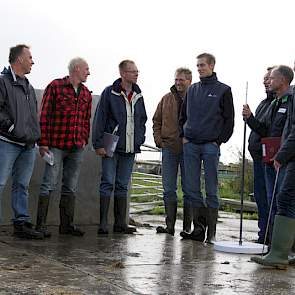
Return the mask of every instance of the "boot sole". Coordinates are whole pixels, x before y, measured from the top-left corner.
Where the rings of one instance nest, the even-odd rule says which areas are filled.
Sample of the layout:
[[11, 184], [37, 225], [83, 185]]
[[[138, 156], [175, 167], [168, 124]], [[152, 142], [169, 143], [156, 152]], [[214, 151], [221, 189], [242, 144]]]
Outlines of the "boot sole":
[[250, 260], [264, 266], [271, 268], [282, 270], [287, 270], [288, 266], [288, 264], [283, 264], [267, 262], [267, 261], [259, 257], [251, 257], [251, 259]]
[[18, 238], [25, 239], [43, 240], [44, 239], [44, 235], [39, 236], [35, 236], [27, 234], [21, 233], [14, 233], [13, 236]]

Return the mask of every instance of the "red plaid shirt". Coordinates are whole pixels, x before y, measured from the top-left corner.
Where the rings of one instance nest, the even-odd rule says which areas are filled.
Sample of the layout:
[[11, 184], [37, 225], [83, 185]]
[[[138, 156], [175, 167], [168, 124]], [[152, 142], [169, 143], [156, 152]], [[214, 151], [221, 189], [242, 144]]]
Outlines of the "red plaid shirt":
[[87, 87], [82, 84], [78, 87], [77, 95], [68, 77], [54, 80], [49, 84], [45, 90], [43, 97], [40, 117], [41, 137], [39, 144], [41, 146], [46, 146], [55, 147], [64, 150], [70, 150], [74, 148], [83, 148], [88, 142], [90, 127], [90, 123], [92, 99], [91, 94]]

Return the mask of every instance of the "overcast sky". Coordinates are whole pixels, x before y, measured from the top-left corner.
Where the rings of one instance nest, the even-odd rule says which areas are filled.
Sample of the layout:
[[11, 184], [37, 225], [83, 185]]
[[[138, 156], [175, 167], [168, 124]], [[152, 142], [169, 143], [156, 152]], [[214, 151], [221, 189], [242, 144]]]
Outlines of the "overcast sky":
[[8, 48], [22, 42], [30, 45], [35, 63], [31, 73], [28, 77], [35, 88], [44, 88], [52, 79], [67, 75], [67, 65], [70, 59], [77, 56], [82, 56], [88, 61], [91, 73], [86, 84], [95, 94], [100, 94], [104, 88], [118, 78], [117, 64], [125, 58], [134, 60], [140, 71], [138, 83], [142, 90], [148, 114], [147, 135], [146, 143], [153, 144], [151, 118], [161, 97], [168, 92], [174, 81], [175, 68], [182, 66], [189, 67], [193, 72], [193, 82], [198, 81], [195, 56], [203, 52], [209, 52], [215, 54], [217, 61], [215, 69], [219, 80], [231, 86], [233, 92], [236, 115], [234, 135], [228, 143], [222, 146], [221, 160], [227, 162], [236, 160], [236, 151], [242, 149], [243, 137], [243, 122], [240, 114], [242, 105], [245, 101], [246, 80], [249, 84], [248, 95], [248, 102], [253, 111], [264, 96], [262, 78], [268, 66], [278, 64], [293, 66], [295, 57], [294, 22], [295, 0], [259, 0], [254, 1], [226, 0], [207, 1], [191, 0], [114, 0], [100, 1], [82, 0], [60, 1], [21, 0], [7, 1], [1, 0], [1, 31], [0, 66], [7, 66]]

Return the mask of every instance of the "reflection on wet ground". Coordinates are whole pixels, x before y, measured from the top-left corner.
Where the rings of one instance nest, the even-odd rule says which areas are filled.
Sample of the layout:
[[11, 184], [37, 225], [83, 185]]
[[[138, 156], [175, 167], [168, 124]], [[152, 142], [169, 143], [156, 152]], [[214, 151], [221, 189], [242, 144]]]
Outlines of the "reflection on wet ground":
[[[139, 227], [136, 235], [122, 235], [96, 236], [97, 226], [90, 226], [84, 227], [87, 233], [83, 238], [77, 237], [60, 236], [57, 232], [57, 227], [51, 227], [53, 234], [52, 238], [41, 241], [31, 241], [21, 240], [11, 237], [11, 227], [0, 227], [0, 294], [26, 294], [30, 295], [41, 294], [61, 294], [65, 295], [84, 294], [203, 294], [295, 294], [295, 270], [291, 266], [288, 271], [276, 271], [263, 268], [249, 261], [250, 256], [218, 252], [214, 251], [212, 246], [188, 240], [182, 241], [178, 234], [181, 229], [181, 221], [178, 221], [176, 236], [172, 236], [155, 234], [155, 228], [143, 228]], [[228, 214], [221, 214], [221, 221], [218, 225], [217, 236], [219, 240], [231, 240], [237, 238], [239, 224], [239, 220]], [[244, 221], [244, 239], [248, 241], [256, 238], [256, 221]], [[154, 226], [163, 221], [163, 217], [146, 216], [134, 216], [135, 220], [141, 222], [147, 222]]]

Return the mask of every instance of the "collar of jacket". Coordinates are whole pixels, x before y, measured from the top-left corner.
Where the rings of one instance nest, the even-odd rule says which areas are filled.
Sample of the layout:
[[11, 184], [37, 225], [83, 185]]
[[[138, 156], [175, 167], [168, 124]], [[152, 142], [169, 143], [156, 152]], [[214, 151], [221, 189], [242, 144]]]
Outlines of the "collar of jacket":
[[[12, 82], [12, 84], [17, 85], [19, 85], [23, 87], [23, 85], [19, 84], [17, 80], [17, 76], [16, 75], [12, 73], [12, 72], [10, 65], [7, 69], [5, 66], [1, 73], [3, 75], [5, 75], [9, 77], [9, 78]], [[28, 85], [30, 84], [27, 78], [24, 75], [23, 79], [25, 79]]]
[[[72, 83], [70, 81], [70, 77], [69, 76], [65, 76], [63, 79], [64, 81], [64, 85], [67, 86], [72, 86], [73, 87]], [[82, 82], [80, 82], [78, 88], [82, 88], [84, 86]]]
[[[114, 82], [112, 86], [112, 93], [113, 93], [119, 96], [121, 95], [122, 88], [121, 85], [122, 79], [120, 78], [115, 81]], [[132, 92], [133, 90], [136, 94], [140, 94], [141, 92], [141, 90], [137, 84], [133, 83], [132, 86]]]
[[283, 103], [287, 102], [289, 97], [292, 96], [293, 96], [293, 88], [291, 85], [286, 92], [280, 97], [276, 97], [276, 98], [272, 100], [271, 104], [278, 103], [278, 102], [280, 99], [282, 103]]
[[213, 74], [211, 76], [200, 78], [200, 82], [203, 84], [211, 84], [216, 82], [217, 81], [217, 77], [215, 72], [213, 72]]
[[177, 100], [181, 100], [182, 102], [183, 98], [184, 97], [181, 97], [174, 84], [170, 89], [171, 92]]

